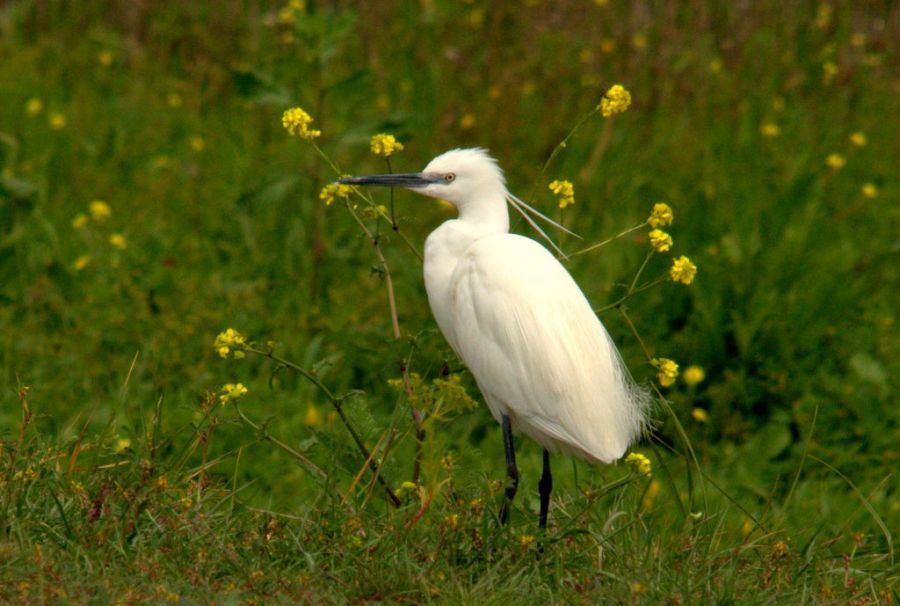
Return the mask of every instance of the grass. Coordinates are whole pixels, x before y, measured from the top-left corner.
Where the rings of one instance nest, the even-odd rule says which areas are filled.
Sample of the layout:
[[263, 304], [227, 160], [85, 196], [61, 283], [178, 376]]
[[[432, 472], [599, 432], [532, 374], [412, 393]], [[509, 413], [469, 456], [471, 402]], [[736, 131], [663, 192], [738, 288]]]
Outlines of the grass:
[[[0, 369], [0, 600], [11, 603], [580, 603], [891, 604], [900, 597], [894, 540], [900, 521], [897, 485], [898, 269], [897, 8], [845, 3], [528, 3], [524, 6], [426, 3], [313, 4], [291, 12], [280, 2], [187, 3], [156, 7], [93, 0], [79, 3], [17, 1], [0, 8]], [[628, 321], [654, 356], [704, 368], [705, 380], [691, 387], [679, 379], [655, 405], [653, 435], [635, 448], [653, 461], [652, 478], [621, 464], [599, 468], [554, 456], [555, 488], [548, 533], [537, 531], [538, 447], [518, 440], [523, 479], [509, 528], [497, 525], [504, 469], [501, 438], [472, 381], [448, 348], [427, 310], [418, 257], [425, 235], [451, 213], [403, 191], [393, 194], [399, 230], [369, 214], [361, 223], [377, 236], [383, 264], [352, 214], [339, 203], [325, 207], [317, 193], [336, 175], [310, 143], [288, 136], [279, 122], [284, 109], [302, 105], [315, 119], [321, 152], [346, 173], [382, 172], [386, 164], [367, 150], [371, 135], [390, 131], [406, 145], [390, 162], [393, 170], [416, 170], [445, 148], [482, 144], [499, 158], [513, 190], [594, 243], [640, 223], [661, 199], [675, 208], [673, 255], [688, 255], [700, 269], [692, 286], [662, 283], [601, 314], [637, 380], [650, 384], [656, 375]], [[649, 249], [644, 228], [567, 263], [597, 309], [623, 296]], [[619, 81], [631, 91], [634, 103], [624, 115], [586, 119], [542, 174], [541, 168], [570, 130]], [[212, 348], [217, 333], [239, 329], [260, 353], [223, 361]], [[546, 184], [557, 178], [574, 182], [576, 203], [559, 212]], [[670, 255], [657, 254], [642, 273], [647, 280], [666, 274]], [[394, 338], [384, 266], [389, 268], [401, 338]], [[225, 404], [219, 398], [223, 384], [241, 382], [249, 393]], [[374, 463], [401, 503], [396, 508], [368, 469]], [[362, 456], [334, 407], [338, 405], [372, 459]], [[106, 201], [112, 213], [100, 221], [89, 212], [92, 200]], [[425, 412], [421, 448], [409, 403]], [[392, 207], [388, 192], [376, 192], [373, 203]], [[846, 160], [838, 170], [825, 163], [831, 153]], [[585, 244], [560, 238], [569, 251]]]

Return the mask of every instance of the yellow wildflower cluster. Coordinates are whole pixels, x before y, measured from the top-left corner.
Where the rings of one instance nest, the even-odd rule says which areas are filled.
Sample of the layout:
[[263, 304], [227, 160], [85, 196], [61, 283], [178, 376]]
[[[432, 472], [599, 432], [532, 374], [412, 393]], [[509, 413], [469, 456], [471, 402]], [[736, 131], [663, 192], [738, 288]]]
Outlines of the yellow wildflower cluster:
[[683, 373], [683, 381], [690, 387], [696, 385], [705, 380], [705, 372], [703, 368], [697, 365], [693, 365], [686, 368]]
[[709, 417], [708, 412], [702, 408], [696, 407], [692, 409], [691, 415], [694, 420], [700, 423], [708, 423]]
[[672, 209], [665, 203], [660, 202], [660, 203], [655, 204], [647, 221], [650, 226], [655, 228], [660, 227], [664, 227], [672, 224], [674, 217]]
[[395, 490], [395, 494], [399, 497], [407, 493], [413, 492], [418, 490], [418, 485], [411, 481], [407, 480], [402, 482], [400, 486]]
[[877, 186], [873, 183], [867, 182], [863, 184], [861, 189], [862, 193], [866, 198], [873, 199], [877, 197], [879, 192]]
[[640, 453], [636, 453], [632, 452], [625, 459], [626, 463], [632, 466], [635, 471], [643, 475], [650, 476], [652, 473], [652, 465], [650, 460], [644, 455]]
[[858, 131], [851, 134], [849, 138], [852, 144], [857, 147], [863, 147], [867, 145], [867, 137], [862, 131]]
[[535, 537], [532, 535], [522, 534], [524, 535], [520, 535], [519, 540], [520, 546], [523, 548], [527, 548], [534, 543]]
[[309, 129], [309, 125], [313, 122], [313, 118], [303, 109], [299, 107], [295, 107], [285, 111], [282, 120], [283, 126], [287, 129], [290, 135], [295, 135], [308, 140], [312, 140], [322, 135], [320, 130]]
[[106, 221], [111, 215], [111, 208], [105, 201], [99, 200], [95, 200], [89, 203], [89, 211], [92, 219], [98, 222]]
[[609, 117], [617, 113], [622, 113], [626, 111], [631, 103], [631, 96], [628, 90], [620, 84], [615, 84], [604, 95], [599, 106], [601, 112], [604, 117]]
[[390, 157], [393, 153], [401, 151], [405, 148], [393, 135], [387, 134], [376, 134], [371, 138], [370, 145], [372, 153], [378, 156], [386, 158]]
[[551, 191], [559, 197], [559, 208], [562, 209], [574, 203], [574, 186], [570, 181], [564, 180], [554, 180], [548, 186]]
[[77, 230], [82, 229], [86, 225], [88, 221], [88, 217], [83, 213], [78, 213], [73, 219], [71, 223], [72, 228]]
[[109, 243], [115, 248], [121, 250], [125, 250], [127, 247], [127, 242], [124, 236], [120, 233], [114, 233], [109, 236]]
[[318, 425], [320, 421], [320, 415], [315, 405], [312, 402], [308, 402], [307, 409], [304, 418], [304, 424], [308, 426], [313, 427]]
[[246, 356], [242, 350], [247, 346], [246, 337], [242, 335], [237, 331], [231, 328], [229, 328], [217, 336], [214, 342], [214, 348], [222, 358], [227, 358], [233, 349], [233, 356], [236, 360]]
[[780, 128], [776, 123], [769, 122], [762, 125], [760, 129], [760, 133], [767, 138], [774, 138], [779, 136], [781, 132]]
[[31, 117], [41, 114], [44, 108], [44, 105], [42, 100], [38, 98], [30, 98], [26, 103], [26, 114]]
[[673, 385], [679, 373], [679, 365], [671, 359], [661, 358], [654, 361], [654, 365], [658, 368], [657, 379], [662, 387], [667, 387]]
[[73, 264], [73, 269], [76, 271], [81, 271], [85, 269], [90, 263], [91, 259], [90, 255], [83, 255], [78, 257]]
[[826, 165], [833, 171], [837, 171], [844, 167], [846, 163], [846, 159], [840, 154], [836, 153], [833, 153], [828, 155], [825, 161]]
[[219, 396], [219, 399], [222, 405], [226, 405], [231, 401], [240, 398], [248, 392], [247, 388], [240, 383], [234, 384], [228, 383], [223, 386]]
[[277, 19], [280, 24], [287, 25], [291, 25], [295, 23], [298, 15], [302, 15], [305, 12], [306, 4], [304, 0], [290, 0], [287, 4], [278, 11]]
[[367, 219], [375, 219], [382, 216], [387, 216], [388, 210], [384, 205], [368, 206], [362, 209], [361, 212], [362, 216]]
[[327, 207], [329, 206], [338, 198], [348, 199], [352, 191], [351, 186], [343, 184], [331, 183], [324, 186], [319, 195], [320, 200], [324, 201]]
[[697, 271], [696, 265], [686, 256], [682, 256], [674, 260], [672, 267], [670, 269], [670, 276], [673, 281], [688, 285], [692, 283]]
[[55, 112], [50, 115], [49, 119], [49, 123], [50, 127], [54, 130], [60, 130], [64, 128], [67, 124], [67, 119], [65, 115], [59, 112]]
[[666, 252], [670, 250], [673, 244], [672, 237], [667, 233], [659, 229], [654, 229], [649, 233], [650, 245], [658, 252]]
[[131, 440], [128, 438], [117, 437], [115, 444], [113, 446], [113, 452], [116, 454], [120, 454], [122, 453], [131, 447]]

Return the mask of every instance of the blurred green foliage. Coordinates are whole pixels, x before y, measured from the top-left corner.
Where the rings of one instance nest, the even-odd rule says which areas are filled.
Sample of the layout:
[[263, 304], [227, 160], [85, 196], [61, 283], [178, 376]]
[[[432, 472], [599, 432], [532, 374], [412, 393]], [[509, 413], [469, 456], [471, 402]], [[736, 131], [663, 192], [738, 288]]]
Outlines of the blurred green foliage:
[[[890, 531], [900, 529], [898, 391], [900, 282], [897, 7], [889, 3], [435, 2], [332, 3], [243, 1], [154, 3], [33, 1], [7, 2], [0, 10], [0, 311], [1, 600], [54, 600], [55, 578], [78, 579], [67, 599], [159, 602], [166, 599], [324, 601], [514, 601], [781, 602], [887, 603], [898, 594]], [[472, 145], [487, 146], [505, 168], [510, 188], [594, 243], [642, 221], [658, 200], [675, 208], [673, 255], [688, 254], [700, 269], [692, 286], [665, 284], [628, 300], [627, 311], [653, 355], [704, 368], [704, 381], [665, 390], [675, 417], [657, 407], [655, 440], [644, 443], [658, 479], [603, 491], [630, 472], [557, 460], [557, 525], [543, 561], [530, 555], [537, 495], [524, 494], [509, 534], [496, 528], [493, 479], [504, 476], [500, 433], [484, 407], [470, 409], [458, 387], [479, 398], [470, 376], [449, 384], [443, 374], [461, 368], [431, 319], [416, 257], [386, 222], [371, 220], [391, 271], [402, 338], [392, 336], [383, 269], [356, 223], [339, 204], [324, 207], [317, 192], [337, 175], [308, 143], [289, 137], [279, 123], [284, 109], [302, 105], [314, 118], [322, 151], [346, 173], [382, 172], [386, 165], [367, 150], [370, 136], [390, 131], [406, 145], [390, 162], [394, 170], [417, 170], [441, 150]], [[391, 511], [327, 400], [310, 382], [262, 357], [222, 361], [211, 344], [227, 326], [309, 370], [344, 399], [344, 410], [370, 448], [392, 442], [381, 469], [395, 489], [410, 478], [416, 440], [405, 393], [392, 387], [404, 367], [416, 374], [420, 398], [447, 411], [427, 421], [421, 492], [409, 491], [399, 512]], [[645, 230], [570, 261], [569, 268], [597, 308], [621, 297], [648, 249]], [[400, 234], [420, 250], [426, 234], [451, 214], [440, 204], [395, 192]], [[540, 168], [559, 142], [614, 82], [630, 89], [634, 105], [609, 126], [597, 115], [583, 124], [541, 178]], [[652, 382], [655, 372], [619, 313], [601, 315], [638, 381]], [[253, 430], [229, 407], [213, 407], [221, 385], [239, 381], [248, 387], [239, 409], [262, 428]], [[574, 182], [576, 203], [559, 212], [546, 185], [555, 178]], [[535, 492], [540, 450], [521, 441], [525, 491]], [[324, 470], [321, 481], [268, 438], [276, 437]], [[131, 595], [116, 577], [135, 574], [146, 579]], [[671, 259], [656, 254], [646, 275], [663, 275]], [[106, 220], [90, 214], [96, 199], [112, 208]], [[125, 551], [129, 564], [97, 565]], [[610, 556], [605, 568], [596, 562], [598, 543]], [[846, 161], [839, 169], [825, 162], [832, 153]], [[693, 461], [673, 418], [690, 438]], [[566, 251], [583, 244], [563, 237]]]

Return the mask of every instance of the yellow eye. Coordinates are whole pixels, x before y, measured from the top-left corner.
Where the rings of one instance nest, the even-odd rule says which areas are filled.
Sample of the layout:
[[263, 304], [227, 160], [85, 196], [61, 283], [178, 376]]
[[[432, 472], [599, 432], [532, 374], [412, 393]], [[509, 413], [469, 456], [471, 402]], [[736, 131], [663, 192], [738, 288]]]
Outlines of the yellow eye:
[[451, 182], [455, 180], [456, 176], [454, 173], [448, 173], [444, 176], [447, 183]]

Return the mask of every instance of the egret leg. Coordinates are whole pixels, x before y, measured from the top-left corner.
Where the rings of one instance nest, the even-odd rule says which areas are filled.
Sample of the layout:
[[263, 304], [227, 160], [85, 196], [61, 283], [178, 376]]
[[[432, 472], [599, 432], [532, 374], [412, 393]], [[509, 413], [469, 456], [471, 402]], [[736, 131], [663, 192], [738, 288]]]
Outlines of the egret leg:
[[502, 415], [501, 422], [505, 450], [507, 470], [507, 474], [510, 479], [510, 484], [507, 485], [505, 493], [506, 497], [500, 511], [500, 522], [505, 525], [508, 521], [509, 513], [513, 499], [517, 491], [519, 474], [516, 463], [511, 426], [510, 421], [507, 415]]
[[549, 509], [550, 496], [552, 489], [552, 479], [548, 449], [543, 449], [543, 471], [538, 485], [540, 498], [540, 508], [539, 527], [543, 529], [546, 528]]

